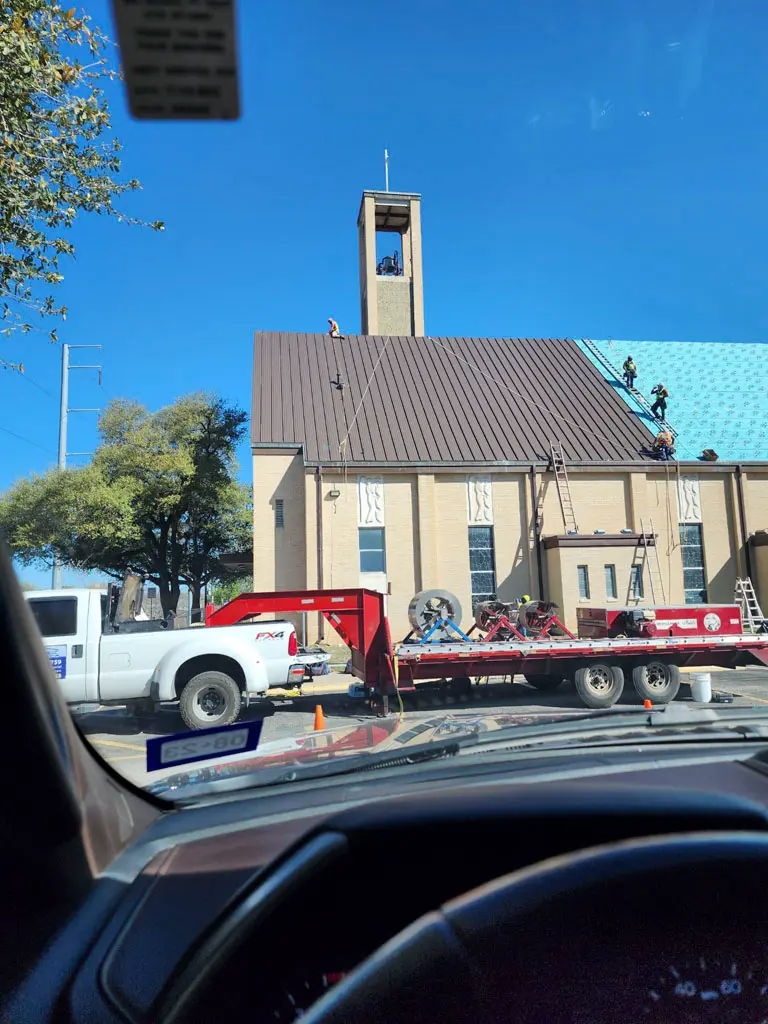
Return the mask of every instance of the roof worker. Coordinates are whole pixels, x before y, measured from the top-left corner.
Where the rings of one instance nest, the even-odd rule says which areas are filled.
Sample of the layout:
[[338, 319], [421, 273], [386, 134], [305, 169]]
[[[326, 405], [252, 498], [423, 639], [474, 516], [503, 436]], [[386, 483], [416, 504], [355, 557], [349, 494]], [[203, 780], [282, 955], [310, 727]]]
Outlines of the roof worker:
[[653, 415], [662, 420], [666, 419], [666, 403], [669, 396], [669, 392], [661, 381], [652, 389], [651, 393], [657, 396], [651, 410]]
[[518, 613], [517, 626], [518, 630], [524, 637], [528, 635], [528, 631], [526, 625], [524, 616], [522, 611], [523, 607], [531, 601], [529, 594], [525, 594], [519, 599], [518, 606]]
[[670, 461], [674, 453], [674, 439], [670, 430], [661, 430], [657, 435], [654, 441], [654, 454], [662, 461]]
[[328, 318], [329, 328], [328, 334], [333, 338], [344, 339], [344, 336], [340, 334], [338, 323], [332, 318]]
[[633, 355], [628, 355], [627, 359], [623, 362], [622, 368], [624, 379], [627, 386], [630, 390], [634, 389], [634, 382], [637, 376], [637, 368], [632, 356]]

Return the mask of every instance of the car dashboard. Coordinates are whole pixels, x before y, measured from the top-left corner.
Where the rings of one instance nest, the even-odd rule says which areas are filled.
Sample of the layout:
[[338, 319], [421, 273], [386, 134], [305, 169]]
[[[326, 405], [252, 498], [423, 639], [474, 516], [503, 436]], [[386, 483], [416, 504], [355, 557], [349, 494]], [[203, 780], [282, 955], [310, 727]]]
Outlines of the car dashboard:
[[[768, 774], [760, 756], [741, 762], [728, 755], [719, 761], [704, 758], [642, 768], [639, 761], [609, 773], [521, 784], [502, 770], [441, 776], [436, 770], [417, 784], [400, 787], [389, 778], [344, 782], [343, 797], [332, 787], [313, 803], [287, 792], [262, 795], [258, 803], [248, 795], [166, 816], [120, 859], [47, 954], [48, 987], [60, 986], [57, 1003], [66, 1020], [95, 1022], [203, 1021], [207, 1020], [290, 1021], [296, 1019], [382, 945], [423, 915], [496, 878], [590, 848], [641, 837], [717, 833], [768, 833]], [[634, 974], [620, 983], [643, 990], [634, 1011], [651, 1020], [648, 991], [661, 992], [682, 957], [718, 963], [716, 984], [748, 985], [739, 972], [755, 950], [737, 951], [733, 938], [722, 948], [717, 934], [702, 936], [695, 950], [658, 948], [648, 951], [642, 932], [652, 924], [638, 921], [612, 971], [616, 978], [631, 961]], [[683, 982], [708, 992], [708, 971], [698, 968], [703, 980], [685, 976]], [[753, 987], [766, 986], [766, 1020], [768, 1016], [768, 975]], [[573, 959], [565, 947], [559, 974]]]

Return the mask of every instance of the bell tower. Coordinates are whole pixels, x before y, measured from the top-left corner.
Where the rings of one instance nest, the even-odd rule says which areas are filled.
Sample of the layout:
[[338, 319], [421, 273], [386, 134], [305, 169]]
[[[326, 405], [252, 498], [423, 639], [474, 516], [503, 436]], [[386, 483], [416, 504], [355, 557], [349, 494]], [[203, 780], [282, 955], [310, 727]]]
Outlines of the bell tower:
[[[369, 335], [424, 336], [424, 315], [420, 210], [422, 198], [419, 194], [364, 190], [358, 216], [361, 315], [361, 333]], [[391, 242], [391, 251], [380, 254], [379, 247]]]

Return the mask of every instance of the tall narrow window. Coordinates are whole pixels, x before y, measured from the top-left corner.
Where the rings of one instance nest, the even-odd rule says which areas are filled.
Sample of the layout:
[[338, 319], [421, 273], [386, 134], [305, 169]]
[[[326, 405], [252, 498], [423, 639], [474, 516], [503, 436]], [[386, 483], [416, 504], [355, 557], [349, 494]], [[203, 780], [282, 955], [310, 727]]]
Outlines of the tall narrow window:
[[386, 571], [385, 544], [385, 533], [384, 528], [374, 527], [362, 527], [358, 530], [359, 538], [360, 572], [378, 572], [382, 573]]
[[614, 600], [618, 598], [616, 578], [616, 568], [614, 564], [607, 564], [605, 567], [605, 579], [606, 597], [610, 600]]
[[584, 565], [579, 565], [577, 568], [579, 599], [589, 599], [590, 597], [589, 577], [588, 566]]
[[680, 524], [680, 534], [685, 604], [707, 603], [707, 593], [704, 561], [702, 524]]
[[478, 602], [494, 599], [496, 595], [496, 584], [494, 550], [493, 527], [475, 526], [470, 526], [468, 531], [469, 535], [469, 551], [471, 586], [471, 601], [473, 609]]
[[630, 594], [633, 599], [643, 599], [644, 595], [642, 569], [642, 565], [632, 565], [630, 572]]
[[284, 504], [283, 499], [275, 499], [274, 507], [275, 515], [275, 528], [284, 528]]

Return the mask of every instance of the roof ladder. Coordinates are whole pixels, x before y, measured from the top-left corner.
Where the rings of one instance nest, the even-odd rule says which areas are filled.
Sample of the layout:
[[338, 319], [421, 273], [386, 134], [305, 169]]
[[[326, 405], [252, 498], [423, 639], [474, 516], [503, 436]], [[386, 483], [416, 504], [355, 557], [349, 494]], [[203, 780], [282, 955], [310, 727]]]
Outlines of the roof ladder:
[[[676, 432], [666, 419], [658, 420], [652, 410], [652, 403], [636, 388], [631, 389], [625, 386], [626, 390], [636, 403], [650, 418], [662, 428], [672, 433], [673, 437], [678, 436]], [[618, 382], [623, 381], [623, 374], [610, 360], [591, 339], [581, 338], [582, 343], [609, 374]]]
[[575, 517], [569, 481], [561, 442], [550, 442], [550, 464], [554, 473], [563, 520], [566, 533], [573, 534], [578, 534], [578, 528]]
[[765, 619], [759, 603], [750, 577], [736, 579], [734, 595], [734, 601], [739, 604], [741, 610], [742, 628], [744, 632], [759, 632]]
[[[642, 567], [647, 569], [647, 575], [653, 604], [657, 604], [657, 587], [661, 597], [662, 604], [666, 604], [666, 597], [654, 526], [652, 518], [648, 520], [647, 530], [644, 521], [641, 517], [640, 521], [641, 541], [644, 550]], [[648, 553], [651, 547], [654, 554]]]

